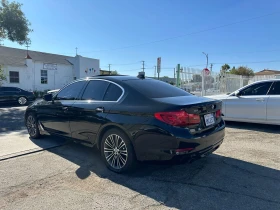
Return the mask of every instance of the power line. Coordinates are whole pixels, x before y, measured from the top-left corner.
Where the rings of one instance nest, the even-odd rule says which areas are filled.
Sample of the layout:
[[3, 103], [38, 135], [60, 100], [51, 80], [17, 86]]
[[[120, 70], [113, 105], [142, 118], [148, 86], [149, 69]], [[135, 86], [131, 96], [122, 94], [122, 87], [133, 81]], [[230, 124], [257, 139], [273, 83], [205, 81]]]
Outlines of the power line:
[[244, 54], [249, 53], [247, 54], [255, 53], [270, 52], [275, 52], [280, 51], [280, 49], [275, 49], [277, 50], [270, 50], [256, 51], [249, 51], [245, 52], [247, 51], [243, 52], [245, 51], [235, 52], [225, 52], [213, 53], [209, 53], [215, 55], [219, 55], [234, 54]]
[[226, 64], [224, 63], [231, 64], [245, 64], [260, 63], [269, 63], [276, 62], [280, 62], [280, 60], [273, 60], [269, 61], [261, 61], [247, 62], [238, 62], [226, 63], [228, 62], [222, 63], [212, 63], [215, 64]]
[[[261, 63], [265, 63], [280, 62], [280, 60], [272, 60], [268, 61], [261, 61], [245, 62], [237, 62], [227, 63], [229, 62], [217, 63], [219, 62], [215, 63], [216, 62], [210, 63], [214, 65], [215, 64], [222, 65], [226, 63], [229, 64], [246, 64]], [[134, 69], [130, 69], [120, 70], [121, 71], [138, 71], [142, 69], [143, 71], [143, 67], [141, 68]], [[187, 67], [206, 66], [204, 65], [206, 64], [199, 64], [195, 65], [184, 65]], [[174, 71], [174, 67], [163, 67], [160, 69], [165, 70], [170, 70]], [[144, 68], [147, 70], [154, 70], [154, 67], [150, 67], [152, 68]]]
[[139, 61], [137, 62], [130, 63], [122, 64], [113, 64], [111, 65], [117, 66], [121, 66], [130, 65], [139, 64], [141, 62]]
[[[226, 62], [220, 63], [216, 62], [218, 63], [213, 62], [210, 64], [220, 64], [222, 65], [226, 63], [227, 64], [245, 64], [260, 63], [269, 63], [276, 62], [280, 62], [280, 60], [271, 60], [269, 61], [258, 61], [242, 62], [231, 62], [233, 63]], [[194, 67], [201, 66], [205, 66], [205, 64], [198, 64], [196, 65], [186, 65], [186, 67]]]
[[97, 51], [83, 52], [84, 53], [100, 52], [105, 51], [111, 51], [124, 49], [136, 47], [145, 45], [152, 44], [165, 41], [179, 38], [191, 35], [202, 33], [226, 27], [253, 20], [269, 16], [279, 13], [279, 11], [275, 12], [263, 15], [250, 18], [226, 24], [210, 28], [201, 30], [195, 32], [191, 32], [186, 34], [175, 36], [163, 39], [153, 41], [139, 44], [122, 47], [110, 49], [100, 50]]

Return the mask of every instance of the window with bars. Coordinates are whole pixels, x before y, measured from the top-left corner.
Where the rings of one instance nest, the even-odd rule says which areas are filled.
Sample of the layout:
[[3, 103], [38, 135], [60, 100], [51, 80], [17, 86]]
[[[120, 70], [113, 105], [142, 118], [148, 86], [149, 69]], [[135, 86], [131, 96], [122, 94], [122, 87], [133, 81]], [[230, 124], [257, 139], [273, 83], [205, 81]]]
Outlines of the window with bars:
[[48, 74], [47, 70], [41, 70], [41, 84], [47, 84], [48, 82]]
[[9, 73], [10, 83], [19, 83], [19, 72], [14, 71], [10, 71]]

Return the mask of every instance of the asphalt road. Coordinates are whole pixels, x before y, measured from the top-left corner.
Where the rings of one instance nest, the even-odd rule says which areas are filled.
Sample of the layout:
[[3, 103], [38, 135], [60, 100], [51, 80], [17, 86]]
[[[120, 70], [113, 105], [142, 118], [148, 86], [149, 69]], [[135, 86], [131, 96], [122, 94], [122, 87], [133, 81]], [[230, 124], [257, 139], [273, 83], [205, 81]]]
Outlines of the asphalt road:
[[[190, 164], [172, 165], [166, 162], [147, 162], [139, 164], [136, 171], [129, 174], [121, 175], [108, 171], [101, 161], [98, 151], [94, 148], [90, 148], [70, 142], [64, 145], [51, 149], [0, 161], [0, 209], [77, 209], [228, 209], [253, 209], [280, 210], [280, 126], [266, 126], [250, 124], [228, 123], [226, 131], [226, 137], [222, 146], [213, 154], [208, 157], [194, 162]], [[10, 135], [10, 131], [19, 131], [24, 128], [22, 116], [24, 108], [0, 108], [0, 132]], [[48, 141], [53, 141], [53, 137], [47, 137], [33, 142], [39, 146]], [[0, 143], [5, 145], [5, 137], [0, 138]], [[5, 120], [3, 120], [3, 109], [4, 111]], [[19, 136], [18, 141], [24, 138]]]

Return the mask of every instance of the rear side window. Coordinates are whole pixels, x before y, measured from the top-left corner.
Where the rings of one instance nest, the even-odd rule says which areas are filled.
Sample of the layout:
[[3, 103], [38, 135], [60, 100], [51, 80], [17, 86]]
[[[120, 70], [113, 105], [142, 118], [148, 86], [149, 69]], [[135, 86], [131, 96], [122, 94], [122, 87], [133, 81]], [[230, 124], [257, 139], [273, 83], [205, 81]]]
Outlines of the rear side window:
[[2, 87], [2, 91], [9, 92], [21, 91], [20, 90], [20, 89], [13, 87]]
[[111, 83], [108, 88], [105, 94], [103, 101], [117, 101], [119, 99], [123, 92], [121, 88], [118, 86], [112, 83]]
[[82, 99], [83, 100], [89, 100], [102, 101], [102, 100], [107, 89], [110, 83], [102, 80], [93, 80], [89, 82], [83, 94]]
[[189, 96], [192, 95], [183, 90], [167, 83], [160, 81], [152, 79], [145, 79], [141, 80], [135, 79], [137, 80], [127, 80], [126, 83], [134, 89], [141, 93], [150, 98], [159, 98], [170, 97], [185, 96]]
[[259, 83], [252, 85], [241, 91], [241, 95], [243, 96], [258, 95], [265, 95], [267, 94], [270, 87], [272, 83], [273, 82], [262, 82], [264, 83]]
[[59, 92], [56, 97], [56, 100], [73, 100], [77, 99], [86, 82], [84, 81], [80, 81], [71, 84], [66, 87]]
[[274, 82], [274, 83], [272, 87], [269, 92], [269, 95], [280, 95], [280, 82]]

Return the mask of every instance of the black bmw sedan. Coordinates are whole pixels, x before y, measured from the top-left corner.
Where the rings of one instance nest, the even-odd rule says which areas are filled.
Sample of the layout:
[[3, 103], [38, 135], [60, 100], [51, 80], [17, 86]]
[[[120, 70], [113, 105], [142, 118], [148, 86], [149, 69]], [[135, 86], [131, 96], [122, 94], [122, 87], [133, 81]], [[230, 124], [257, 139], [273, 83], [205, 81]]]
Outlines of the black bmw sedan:
[[140, 76], [136, 77], [128, 76], [97, 76], [74, 81], [63, 88], [55, 95], [49, 94], [44, 96], [43, 100], [35, 102], [28, 107], [25, 114], [26, 125], [31, 138], [37, 138], [45, 134], [57, 135], [69, 138], [91, 145], [96, 145], [99, 149], [105, 164], [110, 170], [121, 173], [131, 169], [136, 161], [153, 160], [169, 160], [175, 157], [199, 158], [210, 154], [220, 146], [223, 140], [225, 124], [221, 116], [221, 108], [222, 104], [220, 101], [194, 96], [185, 91], [164, 82]]
[[31, 102], [35, 100], [35, 96], [33, 92], [27, 91], [24, 90], [16, 87], [0, 87], [0, 103], [17, 103], [20, 105], [27, 105], [28, 102]]

